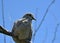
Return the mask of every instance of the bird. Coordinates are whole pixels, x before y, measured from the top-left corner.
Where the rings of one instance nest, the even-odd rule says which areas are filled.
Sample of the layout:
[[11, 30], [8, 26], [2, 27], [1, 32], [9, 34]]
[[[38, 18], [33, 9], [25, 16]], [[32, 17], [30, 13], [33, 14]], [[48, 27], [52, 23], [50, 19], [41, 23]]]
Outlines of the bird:
[[26, 13], [28, 14], [25, 14], [22, 18], [15, 21], [12, 29], [12, 34], [17, 37], [12, 37], [15, 42], [18, 43], [32, 43], [30, 42], [32, 38], [32, 31], [33, 33], [32, 28], [32, 20], [36, 20], [31, 13]]

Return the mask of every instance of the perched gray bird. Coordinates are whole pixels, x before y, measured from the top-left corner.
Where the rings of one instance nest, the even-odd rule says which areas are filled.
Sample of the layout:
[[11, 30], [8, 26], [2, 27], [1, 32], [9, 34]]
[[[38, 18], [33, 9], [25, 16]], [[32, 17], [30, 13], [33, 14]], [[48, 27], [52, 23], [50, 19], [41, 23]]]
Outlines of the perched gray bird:
[[32, 27], [31, 29], [32, 20], [36, 20], [33, 16], [32, 14], [28, 13], [29, 14], [25, 14], [22, 18], [23, 19], [20, 19], [14, 22], [14, 25], [12, 29], [12, 32], [14, 35], [15, 36], [17, 37], [12, 37], [15, 42], [18, 43], [30, 43], [32, 36]]

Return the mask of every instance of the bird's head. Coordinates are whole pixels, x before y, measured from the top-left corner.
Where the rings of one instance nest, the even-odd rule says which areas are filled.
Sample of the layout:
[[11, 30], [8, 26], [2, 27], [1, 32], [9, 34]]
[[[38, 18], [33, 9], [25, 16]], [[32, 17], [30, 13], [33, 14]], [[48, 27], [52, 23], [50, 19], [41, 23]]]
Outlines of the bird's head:
[[36, 20], [31, 13], [28, 13], [24, 15], [23, 18], [26, 18], [32, 20]]

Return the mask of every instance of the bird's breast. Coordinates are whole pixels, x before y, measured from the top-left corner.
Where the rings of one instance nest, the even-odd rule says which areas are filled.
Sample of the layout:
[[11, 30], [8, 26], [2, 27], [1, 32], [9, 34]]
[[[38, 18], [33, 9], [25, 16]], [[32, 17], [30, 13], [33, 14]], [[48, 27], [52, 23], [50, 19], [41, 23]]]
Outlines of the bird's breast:
[[17, 26], [16, 33], [18, 35], [19, 39], [24, 39], [28, 38], [30, 30], [31, 30], [31, 26], [32, 25], [28, 24], [22, 23], [24, 24], [20, 24], [20, 26]]

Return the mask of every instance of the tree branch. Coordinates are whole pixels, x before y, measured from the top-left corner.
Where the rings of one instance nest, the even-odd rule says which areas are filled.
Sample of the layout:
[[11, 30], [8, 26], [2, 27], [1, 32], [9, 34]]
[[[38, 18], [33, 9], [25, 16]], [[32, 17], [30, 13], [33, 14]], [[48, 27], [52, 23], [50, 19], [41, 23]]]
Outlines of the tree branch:
[[37, 31], [38, 31], [42, 24], [47, 14], [49, 9], [51, 6], [55, 1], [56, 0], [53, 0], [50, 4], [46, 10], [46, 11], [41, 21], [41, 22], [38, 27], [35, 31], [35, 35]]
[[[53, 3], [54, 5], [55, 0], [51, 0], [53, 1], [51, 2], [46, 10], [46, 12], [45, 12], [43, 17], [38, 27], [35, 31], [33, 35], [33, 40], [35, 39], [35, 36], [37, 32], [40, 28], [47, 14], [49, 10], [52, 5]], [[33, 42], [34, 42], [35, 41], [33, 41]]]
[[54, 43], [56, 38], [57, 31], [60, 24], [57, 24], [56, 28], [55, 29], [54, 36], [52, 40], [52, 43]]

